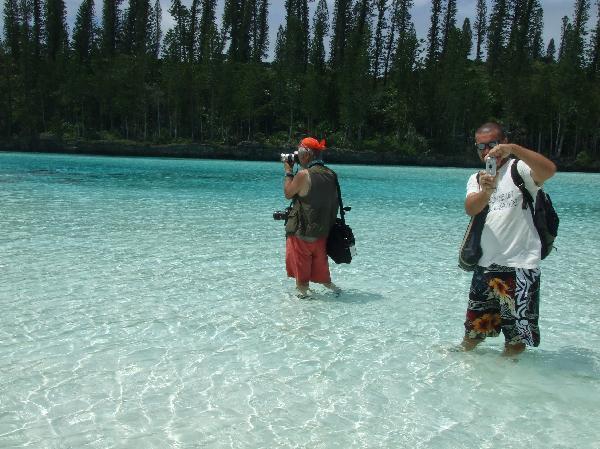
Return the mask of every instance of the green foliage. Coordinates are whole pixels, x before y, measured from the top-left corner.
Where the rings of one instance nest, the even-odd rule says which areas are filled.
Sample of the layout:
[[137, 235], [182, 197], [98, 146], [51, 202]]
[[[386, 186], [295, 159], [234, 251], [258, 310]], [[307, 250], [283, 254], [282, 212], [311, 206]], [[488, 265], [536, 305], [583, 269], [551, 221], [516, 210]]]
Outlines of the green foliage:
[[[169, 12], [174, 21], [171, 30], [160, 30], [162, 13], [159, 0], [103, 0], [101, 21], [96, 20], [92, 0], [82, 0], [69, 43], [65, 23], [64, 0], [4, 0], [4, 22], [0, 53], [0, 135], [3, 139], [39, 137], [42, 132], [54, 137], [152, 143], [197, 142], [237, 144], [243, 140], [278, 146], [293, 146], [306, 134], [327, 139], [327, 145], [356, 150], [393, 151], [410, 158], [462, 154], [471, 146], [473, 132], [482, 121], [500, 120], [520, 143], [555, 158], [574, 161], [582, 167], [600, 156], [599, 20], [588, 35], [590, 0], [574, 0], [574, 17], [564, 19], [559, 50], [552, 40], [545, 50], [542, 44], [543, 12], [540, 0], [493, 0], [488, 18], [485, 1], [477, 1], [475, 16], [456, 24], [456, 1], [433, 1], [428, 42], [419, 41], [411, 18], [412, 0], [343, 0], [314, 2], [314, 17], [309, 17], [308, 0], [286, 0], [286, 18], [278, 33], [274, 62], [266, 62], [269, 0], [225, 0], [222, 29], [217, 24], [217, 0], [171, 0]], [[325, 47], [327, 41], [331, 45], [327, 61]]]

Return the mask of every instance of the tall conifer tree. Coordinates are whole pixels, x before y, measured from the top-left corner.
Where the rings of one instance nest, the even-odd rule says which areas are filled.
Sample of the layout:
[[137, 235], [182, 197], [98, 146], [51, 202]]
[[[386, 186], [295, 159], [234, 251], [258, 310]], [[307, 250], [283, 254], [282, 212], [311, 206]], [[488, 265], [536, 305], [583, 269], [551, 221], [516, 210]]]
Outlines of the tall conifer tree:
[[214, 58], [217, 47], [218, 33], [216, 22], [216, 0], [202, 0], [202, 11], [200, 27], [200, 41], [199, 60], [206, 63]]
[[79, 8], [76, 18], [73, 31], [73, 46], [75, 54], [78, 60], [83, 63], [86, 63], [90, 61], [95, 44], [96, 38], [95, 34], [94, 13], [94, 0], [83, 0]]
[[335, 0], [333, 18], [333, 32], [331, 42], [330, 59], [330, 63], [334, 70], [335, 71], [339, 69], [344, 62], [345, 50], [347, 44], [348, 34], [348, 29], [350, 20], [351, 8], [351, 0]]
[[442, 4], [441, 0], [432, 0], [430, 26], [427, 37], [427, 50], [426, 63], [429, 68], [433, 66], [438, 62], [440, 51], [440, 24], [443, 19], [442, 16]]
[[46, 0], [45, 9], [45, 23], [46, 45], [46, 49], [48, 57], [53, 60], [60, 56], [66, 56], [68, 47], [68, 40], [66, 20], [66, 8], [64, 0]]
[[329, 14], [326, 0], [319, 0], [313, 19], [313, 35], [310, 47], [309, 64], [318, 72], [323, 73], [325, 70], [325, 60], [326, 56], [325, 45], [325, 38], [329, 31]]
[[486, 0], [477, 0], [475, 26], [476, 48], [475, 58], [478, 62], [482, 60], [483, 52], [483, 48], [485, 44], [485, 38], [487, 30], [487, 11]]
[[120, 30], [121, 26], [120, 21], [120, 11], [119, 9], [121, 0], [103, 0], [102, 19], [102, 49], [104, 54], [110, 56], [114, 55], [120, 42]]
[[268, 12], [269, 4], [268, 0], [258, 0], [255, 9], [255, 16], [253, 22], [253, 32], [251, 57], [254, 62], [259, 62], [267, 56], [269, 42], [268, 35], [269, 31], [268, 18]]
[[149, 53], [153, 59], [159, 59], [161, 46], [162, 34], [161, 24], [162, 22], [162, 8], [159, 0], [155, 0], [154, 6], [151, 11], [149, 22], [150, 23], [149, 40], [150, 46]]
[[549, 43], [546, 49], [546, 53], [545, 56], [546, 62], [551, 63], [555, 62], [556, 48], [554, 38], [550, 39]]
[[376, 3], [377, 18], [375, 28], [373, 47], [373, 75], [375, 82], [379, 78], [383, 55], [385, 47], [384, 34], [387, 27], [387, 0], [377, 0]]
[[18, 0], [5, 0], [4, 5], [4, 30], [5, 44], [8, 52], [14, 60], [18, 60], [20, 55], [20, 30], [21, 26], [19, 6]]
[[457, 11], [456, 0], [448, 0], [446, 5], [444, 17], [442, 37], [441, 44], [441, 53], [444, 54], [447, 52], [448, 42], [451, 34], [456, 26], [456, 17]]
[[528, 38], [529, 55], [531, 59], [537, 60], [543, 58], [543, 30], [544, 26], [543, 17], [543, 10], [540, 4], [539, 0], [534, 0], [532, 20]]
[[597, 80], [600, 76], [600, 0], [596, 0], [596, 8], [597, 22], [593, 31], [592, 30], [591, 46], [590, 44], [589, 70], [592, 81]]
[[507, 37], [508, 9], [507, 0], [494, 0], [492, 11], [489, 20], [489, 24], [487, 38], [487, 63], [489, 70], [494, 71], [498, 69], [504, 55]]

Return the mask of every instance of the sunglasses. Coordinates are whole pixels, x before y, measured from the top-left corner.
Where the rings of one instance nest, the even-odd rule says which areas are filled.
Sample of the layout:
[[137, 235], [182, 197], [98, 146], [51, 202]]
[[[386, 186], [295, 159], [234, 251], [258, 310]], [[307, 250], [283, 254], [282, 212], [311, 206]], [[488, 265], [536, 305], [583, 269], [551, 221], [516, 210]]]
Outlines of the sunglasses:
[[475, 144], [477, 151], [482, 152], [480, 151], [484, 151], [487, 148], [491, 149], [498, 145], [500, 143], [497, 141], [490, 141], [492, 142], [484, 143], [477, 143]]

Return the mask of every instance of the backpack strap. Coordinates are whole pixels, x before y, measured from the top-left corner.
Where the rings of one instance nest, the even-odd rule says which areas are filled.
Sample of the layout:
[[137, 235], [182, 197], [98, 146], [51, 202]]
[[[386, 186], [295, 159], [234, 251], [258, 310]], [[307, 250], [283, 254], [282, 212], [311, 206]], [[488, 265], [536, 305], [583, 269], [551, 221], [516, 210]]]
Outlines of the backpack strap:
[[335, 181], [338, 195], [339, 211], [340, 216], [342, 225], [343, 224], [345, 224], [345, 212], [342, 199], [341, 190], [338, 179], [337, 174], [332, 170], [328, 167], [327, 168], [334, 176]]
[[511, 176], [514, 183], [519, 189], [522, 193], [523, 197], [522, 209], [526, 209], [529, 204], [530, 210], [533, 218], [534, 210], [534, 205], [533, 198], [531, 194], [526, 187], [523, 179], [521, 175], [519, 174], [517, 166], [519, 159], [515, 158], [512, 163], [511, 168]]

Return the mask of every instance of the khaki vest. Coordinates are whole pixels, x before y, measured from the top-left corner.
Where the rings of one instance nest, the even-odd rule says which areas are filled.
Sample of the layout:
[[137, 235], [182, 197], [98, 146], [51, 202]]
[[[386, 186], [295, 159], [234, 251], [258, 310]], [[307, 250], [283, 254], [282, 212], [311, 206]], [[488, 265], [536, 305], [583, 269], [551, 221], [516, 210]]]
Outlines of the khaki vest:
[[296, 196], [293, 207], [289, 215], [288, 221], [286, 225], [286, 234], [293, 234], [301, 238], [316, 239], [327, 236], [336, 219], [339, 205], [335, 176], [332, 171], [320, 165], [315, 165], [307, 169], [309, 170], [311, 185], [308, 194], [304, 197]]

